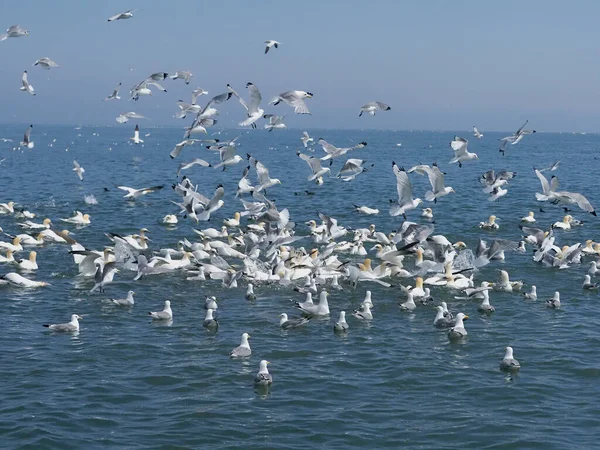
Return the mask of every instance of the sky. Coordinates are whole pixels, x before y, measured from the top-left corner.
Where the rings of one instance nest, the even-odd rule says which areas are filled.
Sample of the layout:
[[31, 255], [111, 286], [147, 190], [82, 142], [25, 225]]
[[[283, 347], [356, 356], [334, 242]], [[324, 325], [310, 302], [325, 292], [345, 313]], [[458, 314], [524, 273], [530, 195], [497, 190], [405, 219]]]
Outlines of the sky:
[[[475, 124], [482, 131], [515, 131], [527, 118], [537, 131], [600, 132], [599, 56], [600, 29], [597, 25], [600, 2], [581, 0], [576, 2], [509, 0], [498, 2], [467, 1], [327, 0], [245, 1], [129, 0], [78, 1], [74, 0], [3, 1], [0, 29], [16, 24], [30, 30], [30, 36], [0, 41], [0, 123], [116, 125], [115, 116], [131, 110], [149, 116], [148, 126], [184, 126], [192, 119], [176, 120], [177, 100], [191, 101], [191, 91], [198, 87], [208, 90], [211, 97], [225, 91], [228, 82], [244, 97], [246, 82], [253, 82], [261, 91], [265, 111], [285, 116], [289, 128], [310, 128], [466, 130]], [[129, 88], [156, 71], [190, 70], [194, 75], [188, 87], [180, 80], [164, 80], [167, 93], [157, 92], [136, 102], [127, 100]], [[312, 116], [296, 116], [288, 105], [265, 106], [274, 95], [289, 90], [306, 90], [315, 95], [307, 101]], [[219, 126], [233, 127], [246, 116], [239, 102], [220, 105]], [[359, 106], [374, 100], [388, 103], [392, 110], [358, 118]], [[22, 71], [27, 69], [36, 97], [19, 90]], [[131, 8], [139, 8], [132, 19], [108, 22], [107, 17]], [[61, 66], [48, 71], [31, 65], [45, 55]], [[121, 81], [123, 85], [120, 101], [101, 102]], [[264, 40], [280, 40], [281, 46], [264, 55]]]

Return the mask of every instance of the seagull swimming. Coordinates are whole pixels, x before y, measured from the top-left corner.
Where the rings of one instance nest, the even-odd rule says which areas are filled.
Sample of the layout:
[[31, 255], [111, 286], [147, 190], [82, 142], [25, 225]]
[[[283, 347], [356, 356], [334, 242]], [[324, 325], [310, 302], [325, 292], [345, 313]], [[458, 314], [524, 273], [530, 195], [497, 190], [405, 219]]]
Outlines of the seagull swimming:
[[118, 299], [111, 298], [110, 300], [115, 304], [119, 306], [129, 307], [133, 306], [135, 302], [134, 300], [134, 296], [135, 292], [131, 290], [127, 292], [127, 294], [126, 298]]
[[364, 114], [362, 113], [367, 113], [373, 116], [377, 113], [375, 112], [379, 110], [385, 111], [389, 111], [391, 108], [390, 106], [384, 103], [376, 101], [374, 101], [366, 104], [362, 106], [360, 110], [359, 117], [360, 117]]
[[254, 376], [254, 384], [260, 386], [267, 386], [271, 385], [273, 381], [272, 376], [269, 372], [267, 366], [270, 362], [266, 360], [261, 360], [258, 373]]
[[239, 346], [233, 349], [230, 353], [230, 357], [234, 358], [249, 357], [251, 354], [251, 350], [248, 340], [250, 336], [248, 333], [243, 333], [241, 337], [241, 342]]
[[82, 320], [82, 317], [76, 314], [72, 314], [71, 321], [67, 323], [57, 324], [44, 324], [43, 326], [47, 328], [52, 331], [61, 332], [74, 332], [79, 331], [79, 320]]
[[164, 301], [164, 307], [162, 311], [152, 312], [147, 313], [150, 315], [152, 319], [157, 320], [172, 320], [173, 316], [171, 308], [171, 304], [169, 300]]
[[20, 89], [21, 91], [25, 91], [29, 93], [34, 96], [36, 95], [33, 87], [30, 83], [29, 84], [27, 71], [24, 71], [22, 75], [22, 86]]
[[505, 353], [504, 357], [500, 363], [500, 369], [504, 371], [518, 371], [521, 367], [519, 362], [513, 357], [513, 348], [509, 346], [505, 348]]

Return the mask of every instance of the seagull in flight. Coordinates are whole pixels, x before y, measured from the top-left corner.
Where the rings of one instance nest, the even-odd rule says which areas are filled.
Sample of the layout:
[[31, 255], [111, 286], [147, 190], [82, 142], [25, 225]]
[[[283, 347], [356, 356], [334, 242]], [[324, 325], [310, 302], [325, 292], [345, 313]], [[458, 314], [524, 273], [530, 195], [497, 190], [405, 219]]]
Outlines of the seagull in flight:
[[537, 132], [534, 130], [525, 130], [524, 128], [528, 123], [528, 119], [513, 135], [505, 137], [501, 139], [502, 143], [499, 150], [504, 156], [505, 150], [507, 144], [515, 145], [520, 142], [525, 135], [529, 135]]
[[376, 111], [380, 110], [384, 111], [388, 111], [392, 108], [388, 105], [384, 103], [376, 101], [374, 101], [366, 104], [362, 106], [359, 115], [360, 118], [363, 114], [363, 113], [367, 113], [373, 116], [375, 115]]
[[305, 149], [306, 147], [307, 149], [309, 141], [310, 142], [314, 142], [314, 140], [313, 138], [309, 136], [308, 132], [304, 131], [302, 136], [301, 139]]
[[140, 140], [139, 131], [139, 125], [136, 124], [136, 126], [134, 130], [134, 136], [130, 138], [129, 139], [133, 141], [136, 144], [142, 143], [145, 141], [141, 139]]
[[250, 126], [256, 130], [256, 121], [264, 115], [264, 110], [260, 107], [260, 103], [262, 100], [261, 92], [253, 83], [249, 82], [246, 85], [250, 98], [247, 104], [240, 95], [228, 84], [227, 86], [233, 95], [237, 97], [240, 103], [247, 111], [247, 119], [239, 123], [240, 126]]
[[128, 122], [130, 118], [141, 119], [147, 119], [146, 117], [140, 114], [133, 112], [127, 112], [119, 115], [116, 119], [117, 122], [122, 124]]
[[268, 40], [266, 41], [265, 42], [266, 46], [265, 50], [265, 54], [267, 54], [271, 48], [272, 47], [278, 48], [278, 47], [281, 43], [277, 41], [273, 40]]
[[34, 125], [30, 125], [25, 131], [23, 140], [20, 144], [20, 146], [26, 147], [30, 149], [34, 148], [34, 143], [31, 139], [31, 134], [33, 126]]
[[345, 155], [349, 151], [362, 148], [368, 144], [366, 142], [362, 142], [355, 146], [346, 148], [339, 148], [329, 143], [324, 139], [320, 138], [317, 142], [323, 147], [321, 148], [328, 154], [320, 159], [323, 161], [330, 159], [330, 166], [332, 163], [334, 158]]
[[285, 116], [279, 116], [270, 114], [266, 114], [262, 117], [269, 120], [269, 123], [265, 124], [264, 128], [269, 130], [270, 133], [273, 129], [282, 129], [287, 128], [286, 124], [282, 122], [285, 120]]
[[306, 105], [304, 100], [308, 98], [312, 98], [313, 94], [309, 92], [296, 90], [297, 91], [288, 91], [284, 92], [273, 98], [269, 104], [278, 105], [282, 101], [287, 104], [293, 108], [296, 114], [311, 114]]
[[474, 159], [478, 159], [478, 155], [475, 153], [468, 152], [468, 140], [465, 139], [458, 136], [454, 136], [454, 139], [450, 143], [451, 148], [455, 151], [455, 157], [450, 160], [449, 163], [454, 163], [458, 162], [460, 168], [462, 166], [462, 161], [469, 161]]
[[136, 9], [130, 9], [132, 10], [128, 10], [125, 12], [119, 13], [109, 18], [108, 17], [108, 22], [119, 20], [129, 19], [133, 17], [133, 13], [138, 10]]
[[191, 77], [193, 77], [193, 74], [189, 71], [176, 71], [175, 74], [169, 76], [173, 80], [179, 79], [183, 79], [187, 86], [190, 82]]
[[22, 75], [22, 87], [19, 89], [22, 91], [26, 91], [32, 95], [36, 95], [33, 87], [28, 81], [28, 76], [27, 71], [24, 71]]
[[474, 136], [478, 139], [481, 139], [484, 135], [481, 133], [479, 131], [474, 125], [473, 128], [473, 132]]
[[120, 100], [119, 92], [121, 85], [121, 83], [118, 83], [117, 87], [113, 90], [112, 94], [111, 94], [102, 101], [107, 101], [115, 99], [116, 100]]
[[147, 188], [137, 189], [129, 187], [123, 186], [117, 186], [117, 188], [125, 191], [128, 193], [122, 198], [136, 199], [140, 197], [162, 189], [165, 185], [156, 186]]
[[17, 37], [28, 36], [30, 31], [23, 28], [19, 25], [13, 25], [6, 30], [6, 33], [1, 35], [0, 37], [0, 41], [3, 41], [10, 37]]
[[406, 212], [416, 208], [423, 201], [419, 198], [413, 199], [412, 186], [406, 172], [403, 167], [398, 167], [396, 163], [392, 162], [393, 171], [396, 177], [398, 197], [398, 202], [392, 204], [389, 212], [390, 216], [397, 216], [401, 214], [406, 221]]
[[39, 59], [34, 63], [34, 66], [39, 66], [45, 69], [56, 68], [60, 67], [56, 62], [51, 59], [47, 57], [43, 57]]
[[85, 173], [85, 169], [82, 167], [80, 165], [75, 159], [73, 162], [74, 167], [73, 170], [74, 171], [75, 171], [81, 182], [82, 180], [83, 182], [83, 173]]

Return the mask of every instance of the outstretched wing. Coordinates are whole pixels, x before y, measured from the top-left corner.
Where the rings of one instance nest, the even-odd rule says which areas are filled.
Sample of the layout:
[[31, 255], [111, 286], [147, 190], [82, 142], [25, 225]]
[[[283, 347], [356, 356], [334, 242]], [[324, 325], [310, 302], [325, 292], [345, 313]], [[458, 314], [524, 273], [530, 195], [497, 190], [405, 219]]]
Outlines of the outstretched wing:
[[393, 162], [392, 165], [394, 173], [396, 176], [398, 197], [400, 206], [413, 201], [413, 197], [412, 190], [412, 186], [409, 179], [407, 174], [404, 168], [399, 168], [395, 162]]

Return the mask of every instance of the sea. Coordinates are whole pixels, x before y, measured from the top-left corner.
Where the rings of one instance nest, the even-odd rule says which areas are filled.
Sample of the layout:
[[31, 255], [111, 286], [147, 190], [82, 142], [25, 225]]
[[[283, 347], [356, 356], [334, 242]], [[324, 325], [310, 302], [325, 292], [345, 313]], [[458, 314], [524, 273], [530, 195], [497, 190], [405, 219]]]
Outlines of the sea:
[[[305, 297], [288, 286], [256, 284], [257, 301], [245, 300], [246, 279], [230, 290], [217, 280], [189, 281], [183, 271], [133, 280], [136, 272], [121, 270], [103, 293], [89, 293], [94, 281], [81, 279], [66, 244], [47, 244], [37, 249], [39, 270], [26, 276], [51, 283], [40, 289], [1, 287], [0, 447], [8, 449], [360, 449], [597, 449], [600, 424], [600, 300], [596, 291], [583, 291], [582, 283], [593, 257], [585, 256], [580, 264], [561, 270], [534, 263], [530, 245], [525, 253], [507, 252], [505, 261], [495, 261], [475, 272], [475, 281], [497, 281], [501, 268], [525, 283], [524, 292], [537, 285], [538, 301], [525, 301], [520, 293], [490, 292], [495, 314], [483, 315], [477, 312], [478, 301], [455, 300], [456, 292], [432, 286], [434, 305], [446, 300], [452, 311], [468, 314], [466, 340], [451, 344], [445, 331], [434, 328], [435, 306], [420, 306], [409, 314], [398, 307], [406, 298], [399, 285], [415, 285], [412, 278], [390, 278], [391, 288], [368, 282], [329, 293], [331, 317], [315, 318], [302, 328], [281, 331], [278, 314], [300, 315], [293, 305]], [[390, 201], [398, 198], [391, 161], [407, 169], [415, 165], [437, 163], [455, 193], [421, 206], [433, 208], [435, 231], [474, 250], [480, 238], [521, 240], [520, 219], [533, 210], [539, 228], [546, 230], [566, 214], [561, 206], [535, 201], [541, 186], [533, 171], [560, 161], [557, 171], [543, 173], [560, 178], [560, 189], [583, 193], [595, 207], [600, 207], [598, 180], [600, 135], [536, 132], [500, 154], [499, 139], [512, 133], [485, 132], [480, 141], [468, 130], [445, 131], [307, 130], [311, 136], [345, 148], [366, 140], [368, 145], [345, 156], [365, 160], [368, 170], [349, 183], [335, 177], [345, 159], [336, 159], [322, 185], [307, 181], [309, 166], [296, 155], [298, 150], [321, 158], [326, 153], [316, 144], [313, 152], [303, 149], [300, 130], [210, 130], [207, 138], [234, 139], [243, 162], [224, 171], [197, 165], [183, 173], [209, 198], [219, 184], [225, 188], [224, 206], [207, 222], [198, 224], [180, 216], [177, 226], [162, 225], [165, 214], [178, 214], [178, 196], [172, 189], [180, 163], [200, 157], [216, 165], [219, 155], [200, 144], [184, 148], [178, 159], [170, 160], [169, 153], [182, 138], [183, 128], [150, 128], [140, 121], [142, 145], [131, 144], [135, 121], [116, 127], [33, 125], [34, 149], [17, 147], [28, 124], [0, 126], [0, 150], [0, 202], [14, 201], [18, 208], [34, 212], [39, 223], [46, 217], [88, 249], [101, 250], [112, 243], [105, 233], [131, 234], [148, 227], [151, 253], [198, 237], [192, 230], [219, 226], [243, 206], [234, 194], [250, 153], [283, 183], [266, 191], [280, 209], [287, 208], [299, 239], [293, 246], [316, 249], [305, 223], [323, 212], [351, 230], [372, 225], [386, 234], [400, 228], [404, 218], [389, 216]], [[572, 206], [569, 213], [584, 224], [569, 231], [555, 230], [557, 246], [600, 239], [600, 219]], [[489, 169], [517, 171], [504, 197], [490, 203], [478, 178]], [[453, 155], [449, 144], [455, 134], [469, 139], [469, 149], [480, 157], [463, 165], [448, 164]], [[217, 297], [219, 327], [216, 333], [202, 328], [205, 296]], [[42, 324], [67, 322], [73, 312], [83, 317], [79, 333], [52, 333]], [[369, 289], [372, 293], [374, 320], [365, 323], [351, 316]], [[261, 359], [268, 360], [274, 384], [266, 390], [252, 386]], [[120, 185], [138, 188], [161, 185], [165, 188], [133, 202], [124, 199]], [[499, 370], [506, 346], [512, 346], [522, 369], [510, 375]], [[241, 361], [228, 357], [244, 332], [249, 333], [252, 356]], [[166, 299], [172, 301], [173, 323], [151, 322], [147, 312], [161, 310]], [[410, 174], [415, 197], [424, 198], [429, 186], [426, 176]], [[90, 214], [91, 225], [81, 228], [60, 221], [78, 211]], [[129, 289], [136, 292], [134, 308], [117, 308], [108, 299], [124, 297]], [[333, 334], [333, 324], [344, 309], [350, 328], [346, 335]], [[18, 234], [17, 218], [0, 215], [0, 225], [6, 234]], [[498, 217], [499, 230], [483, 231], [477, 226], [492, 214]], [[548, 309], [544, 302], [559, 290], [563, 306], [558, 310]], [[380, 209], [378, 215], [365, 216], [355, 212], [354, 205]], [[359, 263], [366, 257], [339, 253], [341, 262]], [[408, 213], [408, 220], [424, 224], [420, 208]], [[73, 171], [73, 159], [86, 169], [82, 182]], [[14, 266], [0, 264], [0, 275], [16, 270]], [[86, 204], [84, 197], [94, 195], [98, 204]]]

